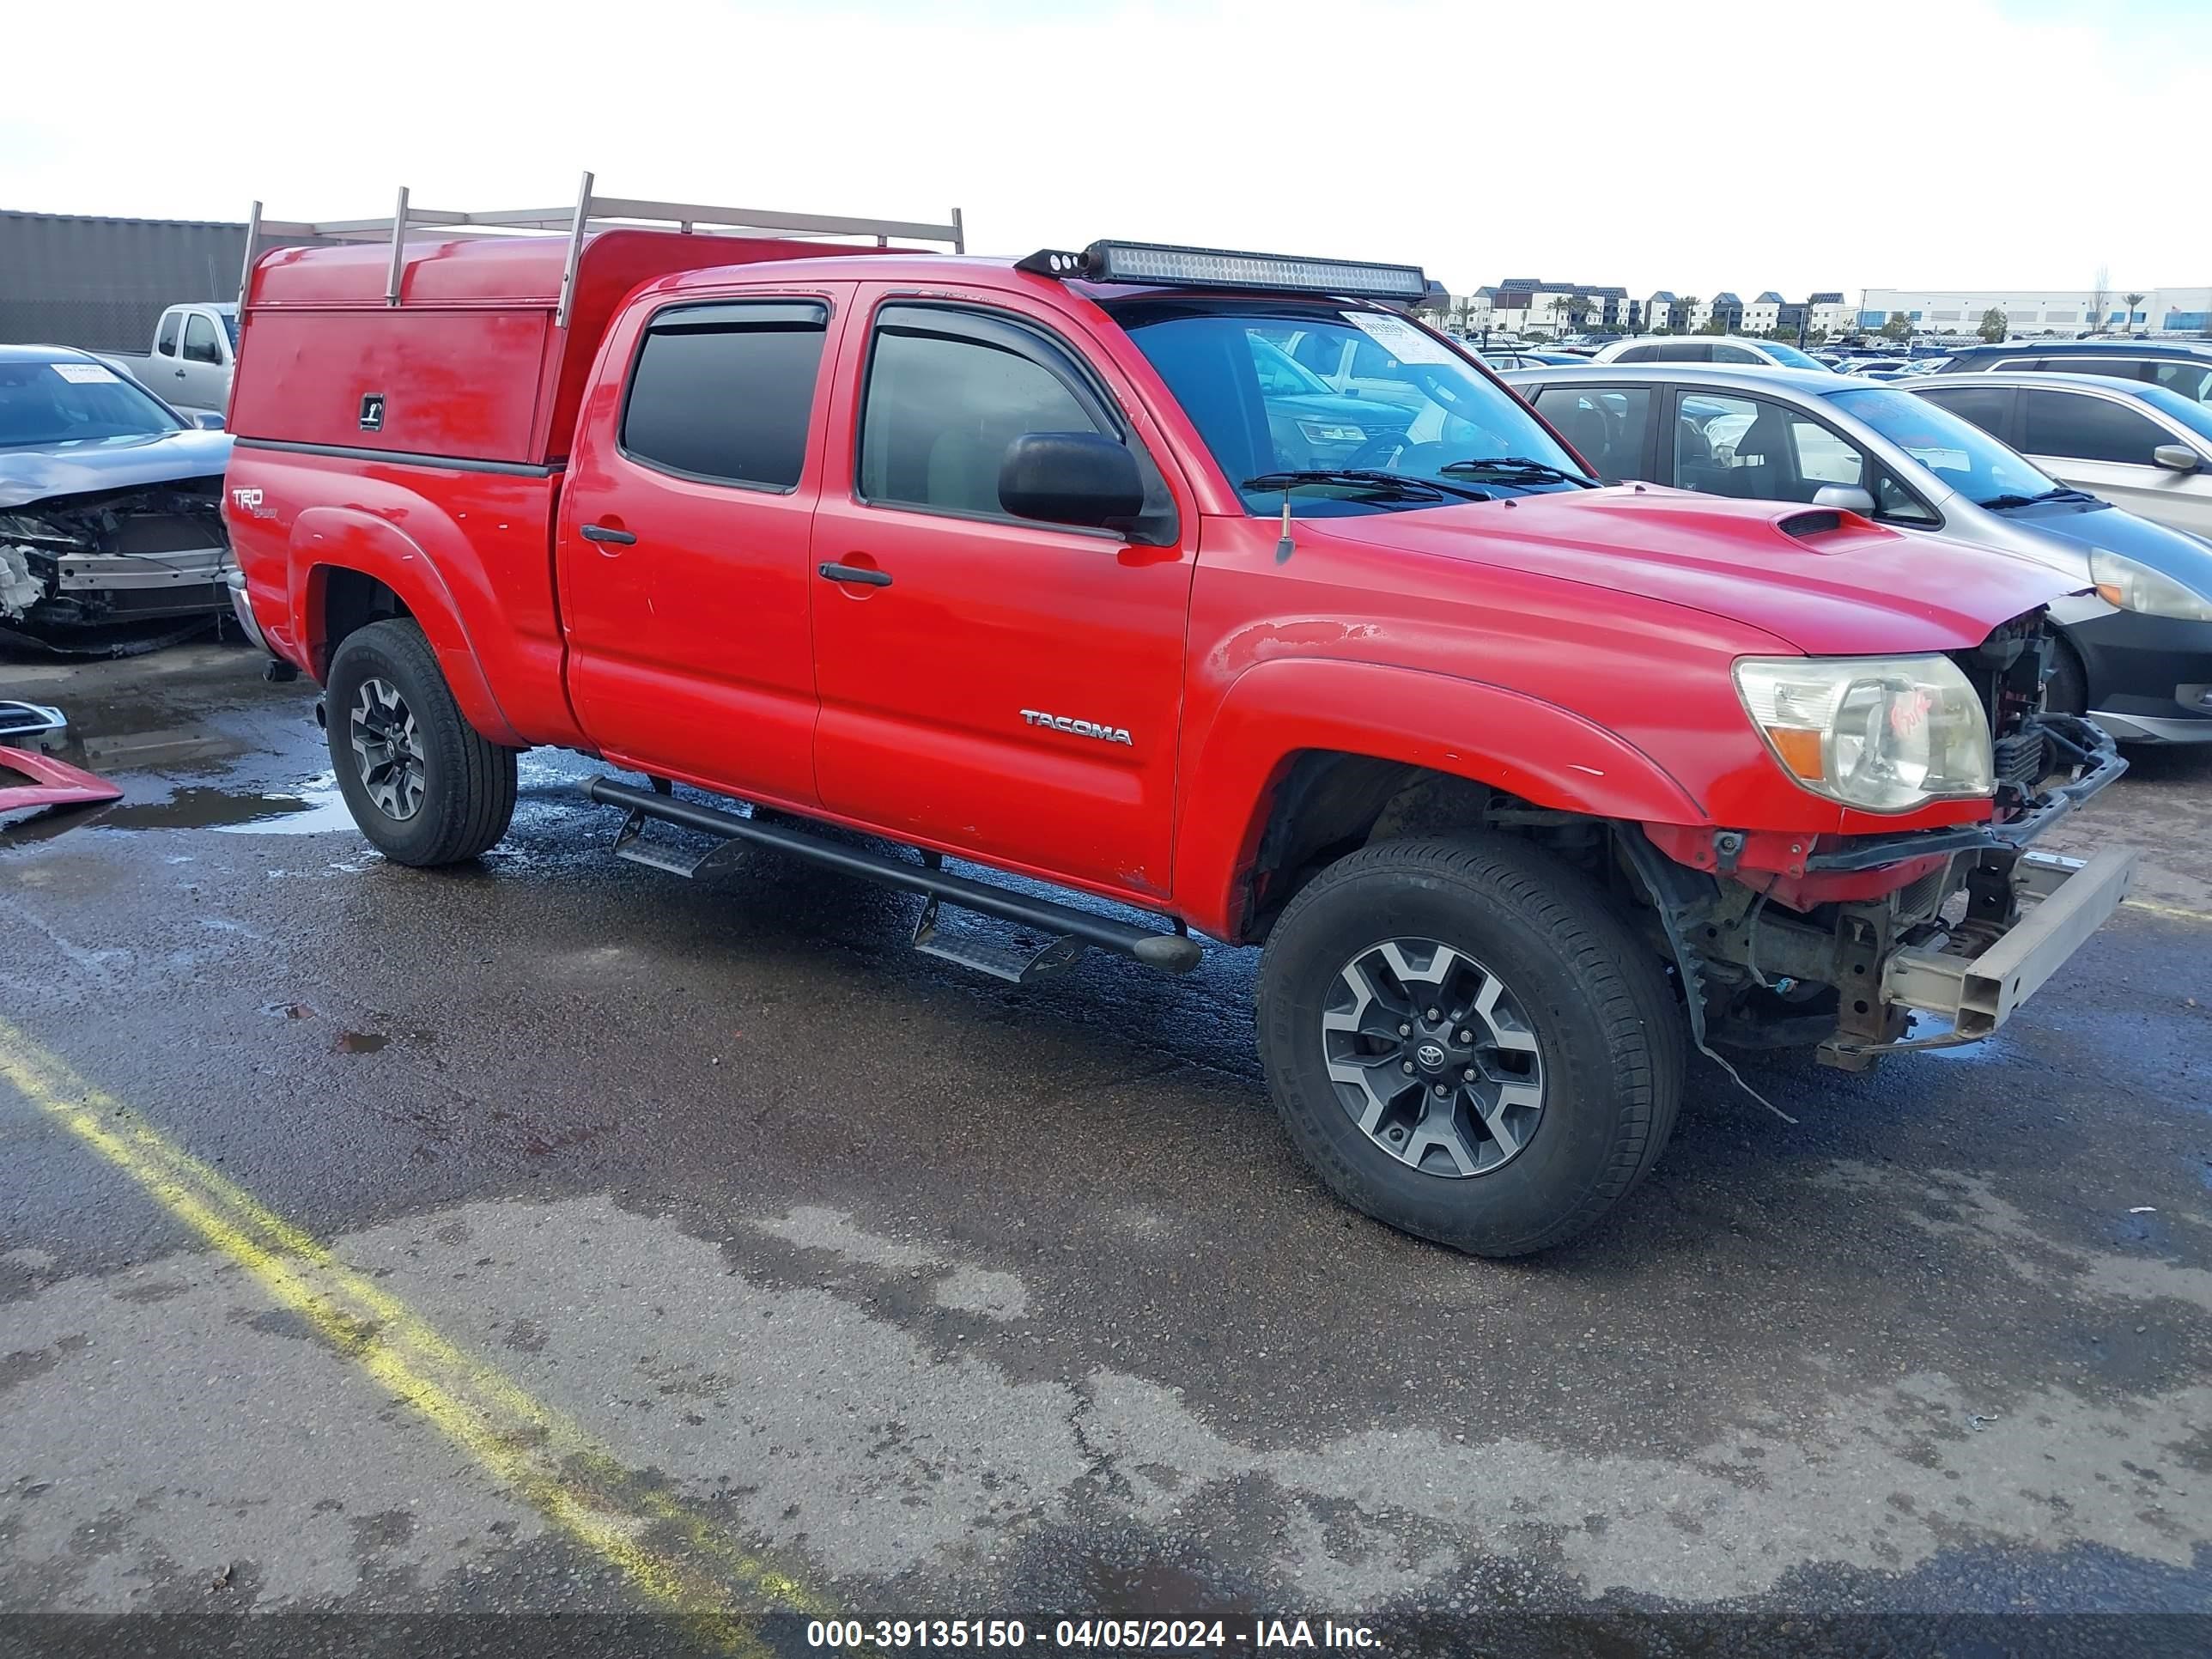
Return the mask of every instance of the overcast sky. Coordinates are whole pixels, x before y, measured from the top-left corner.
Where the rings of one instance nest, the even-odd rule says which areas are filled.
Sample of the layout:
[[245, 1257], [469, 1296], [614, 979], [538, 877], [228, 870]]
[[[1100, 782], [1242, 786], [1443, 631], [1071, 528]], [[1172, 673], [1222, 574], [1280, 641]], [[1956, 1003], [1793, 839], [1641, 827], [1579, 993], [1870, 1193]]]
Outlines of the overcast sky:
[[2212, 4], [2204, 0], [1857, 0], [1807, 5], [1512, 4], [1449, 0], [1139, 5], [1105, 0], [824, 0], [807, 5], [711, 0], [513, 3], [40, 4], [21, 0], [4, 29], [13, 72], [0, 105], [0, 208], [239, 220], [257, 196], [275, 216], [307, 219], [386, 213], [399, 183], [430, 207], [530, 207], [570, 199], [585, 167], [609, 194], [932, 221], [963, 208], [972, 251], [1014, 254], [1106, 236], [1421, 263], [1456, 292], [1512, 275], [1691, 292], [1962, 286], [2088, 288], [2106, 264], [2115, 289], [2212, 283], [2203, 144], [2212, 65]]

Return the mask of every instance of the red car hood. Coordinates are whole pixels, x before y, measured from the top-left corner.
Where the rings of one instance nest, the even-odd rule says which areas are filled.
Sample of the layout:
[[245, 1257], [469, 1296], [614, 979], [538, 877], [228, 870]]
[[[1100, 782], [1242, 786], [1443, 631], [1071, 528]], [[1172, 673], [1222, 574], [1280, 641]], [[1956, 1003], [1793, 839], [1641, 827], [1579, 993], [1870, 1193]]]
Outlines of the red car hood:
[[1996, 626], [2079, 586], [2046, 565], [2009, 554], [1920, 534], [1907, 537], [1850, 514], [1797, 504], [1726, 501], [1675, 489], [1617, 488], [1307, 522], [1304, 526], [1352, 542], [1546, 574], [1693, 609], [1748, 624], [1813, 655], [1896, 653], [1958, 649], [1981, 643]]

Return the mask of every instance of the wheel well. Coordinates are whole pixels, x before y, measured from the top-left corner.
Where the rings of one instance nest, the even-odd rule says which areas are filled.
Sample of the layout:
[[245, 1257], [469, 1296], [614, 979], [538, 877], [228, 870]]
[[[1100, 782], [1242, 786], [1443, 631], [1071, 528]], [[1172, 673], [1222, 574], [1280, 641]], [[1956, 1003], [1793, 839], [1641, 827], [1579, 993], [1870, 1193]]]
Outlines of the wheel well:
[[404, 600], [384, 582], [367, 574], [341, 567], [324, 567], [321, 570], [319, 621], [319, 678], [326, 678], [329, 665], [341, 642], [351, 633], [374, 622], [412, 615]]
[[1571, 861], [1599, 870], [1605, 862], [1606, 822], [1583, 815], [1543, 808], [1480, 781], [1426, 768], [1344, 752], [1309, 750], [1292, 757], [1272, 794], [1247, 881], [1239, 932], [1243, 942], [1258, 942], [1296, 892], [1335, 859], [1373, 842], [1485, 828], [1536, 839]]

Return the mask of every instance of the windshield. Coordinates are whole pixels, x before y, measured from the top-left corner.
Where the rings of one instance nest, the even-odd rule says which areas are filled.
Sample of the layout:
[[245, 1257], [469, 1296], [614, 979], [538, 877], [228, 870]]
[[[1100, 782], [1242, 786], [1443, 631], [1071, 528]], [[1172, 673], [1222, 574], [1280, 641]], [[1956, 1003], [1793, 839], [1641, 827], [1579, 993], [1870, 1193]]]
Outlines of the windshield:
[[181, 431], [182, 424], [148, 393], [106, 366], [90, 362], [0, 362], [0, 448], [56, 446], [139, 438]]
[[1912, 456], [1945, 483], [1979, 506], [2004, 498], [2033, 497], [2061, 488], [2055, 482], [1981, 428], [1910, 392], [1871, 386], [1853, 388], [1829, 394], [1829, 401]]
[[[1352, 470], [1436, 483], [1439, 488], [1388, 488], [1352, 479], [1300, 488], [1292, 499], [1293, 514], [1316, 516], [1416, 509], [1468, 498], [1575, 489], [1583, 470], [1527, 409], [1449, 344], [1391, 313], [1310, 302], [1157, 297], [1109, 302], [1108, 308], [1167, 384], [1253, 514], [1279, 512], [1283, 488], [1242, 489], [1245, 481], [1266, 476]], [[1468, 464], [1510, 459], [1536, 465], [1471, 471]]]
[[1790, 368], [1822, 370], [1826, 367], [1806, 353], [1790, 344], [1770, 340], [1761, 342], [1761, 346], [1775, 363]]
[[[2152, 407], [2181, 422], [2201, 438], [2212, 440], [2212, 408], [2165, 385], [2137, 383], [2130, 385], [2130, 392]], [[2212, 389], [2212, 377], [2207, 377], [2208, 389]]]

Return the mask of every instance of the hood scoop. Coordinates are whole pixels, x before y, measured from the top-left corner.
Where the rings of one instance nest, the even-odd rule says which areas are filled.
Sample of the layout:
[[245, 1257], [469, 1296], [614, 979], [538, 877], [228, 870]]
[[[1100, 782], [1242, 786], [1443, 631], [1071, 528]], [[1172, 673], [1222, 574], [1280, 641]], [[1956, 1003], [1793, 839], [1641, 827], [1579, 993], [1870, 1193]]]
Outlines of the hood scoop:
[[1778, 528], [1795, 539], [1809, 542], [1816, 538], [1847, 530], [1879, 530], [1879, 526], [1856, 514], [1832, 507], [1812, 507], [1781, 516], [1773, 521]]

